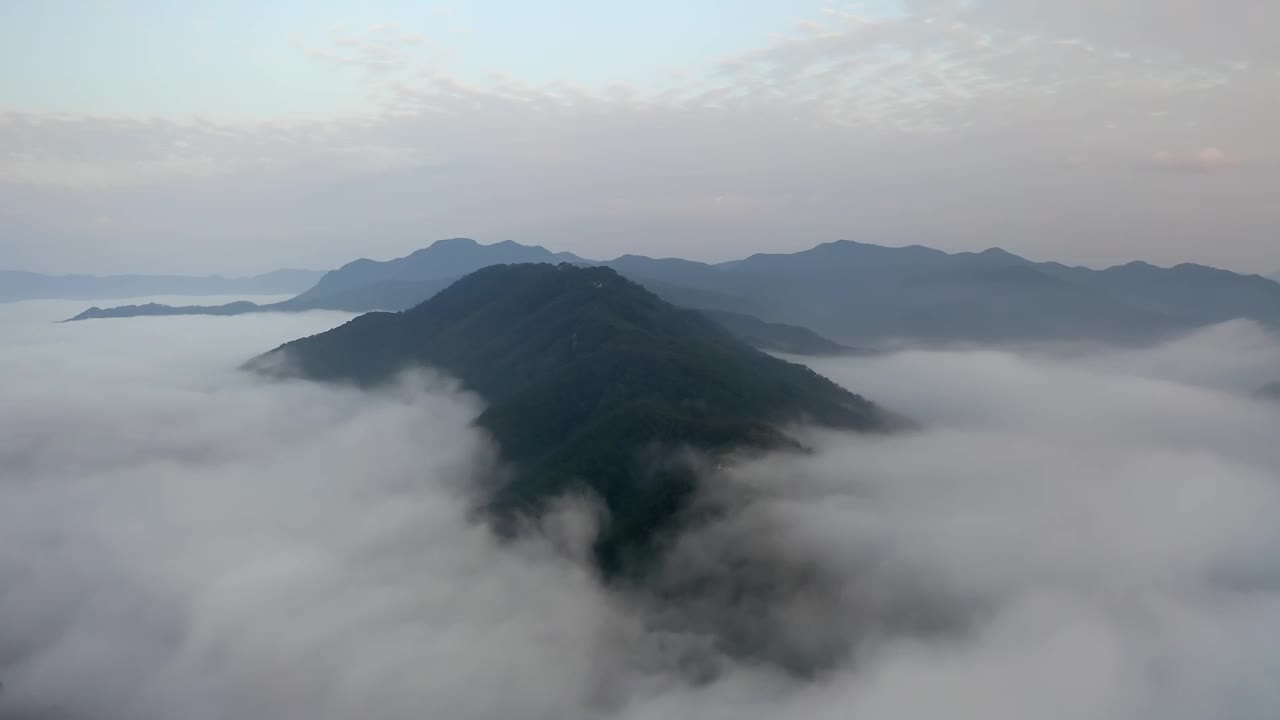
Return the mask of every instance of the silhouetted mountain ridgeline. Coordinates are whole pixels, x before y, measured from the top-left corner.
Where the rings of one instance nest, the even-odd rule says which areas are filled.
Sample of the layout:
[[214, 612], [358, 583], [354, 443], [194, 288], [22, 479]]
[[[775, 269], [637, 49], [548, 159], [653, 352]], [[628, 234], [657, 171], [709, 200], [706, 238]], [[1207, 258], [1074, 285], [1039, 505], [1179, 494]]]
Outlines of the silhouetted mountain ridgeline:
[[[582, 266], [606, 265], [677, 305], [717, 312], [712, 317], [763, 347], [791, 353], [790, 347], [885, 346], [898, 341], [932, 343], [995, 343], [1052, 340], [1086, 340], [1129, 343], [1154, 342], [1210, 324], [1243, 318], [1280, 328], [1280, 285], [1266, 278], [1188, 264], [1166, 269], [1138, 262], [1102, 270], [1033, 262], [998, 249], [977, 253], [948, 253], [920, 246], [893, 248], [841, 240], [793, 254], [763, 254], [720, 264], [629, 255], [601, 263], [512, 242], [484, 246], [467, 239], [451, 239], [389, 262], [359, 260], [326, 274], [315, 286], [289, 301], [260, 307], [185, 308], [181, 314], [232, 314], [249, 311], [328, 309], [356, 312], [407, 309], [427, 299], [462, 276], [489, 265], [534, 262], [569, 262]], [[82, 317], [124, 316], [157, 312], [110, 309]]]

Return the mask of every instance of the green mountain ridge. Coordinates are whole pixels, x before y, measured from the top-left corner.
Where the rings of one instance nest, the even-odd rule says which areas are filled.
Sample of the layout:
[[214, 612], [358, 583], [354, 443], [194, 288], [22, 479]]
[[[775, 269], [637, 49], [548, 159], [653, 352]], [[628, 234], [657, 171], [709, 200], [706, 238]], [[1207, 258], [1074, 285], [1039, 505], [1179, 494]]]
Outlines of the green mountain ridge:
[[[458, 238], [438, 242], [402, 258], [387, 261], [359, 260], [326, 274], [313, 288], [290, 300], [244, 312], [330, 309], [356, 312], [405, 309], [427, 299], [467, 273], [492, 264], [567, 261], [580, 266], [608, 266], [677, 305], [756, 318], [761, 321], [803, 328], [840, 344], [872, 349], [903, 344], [1000, 343], [1076, 340], [1139, 345], [1160, 342], [1208, 325], [1244, 318], [1280, 329], [1280, 282], [1189, 263], [1166, 269], [1138, 261], [1102, 270], [1029, 260], [995, 247], [981, 252], [950, 253], [922, 246], [891, 247], [841, 240], [794, 253], [761, 254], [715, 265], [676, 258], [655, 259], [629, 254], [603, 263], [508, 241], [489, 246]], [[118, 308], [83, 313], [75, 319], [157, 313]], [[236, 314], [225, 309], [188, 308], [168, 314]]]
[[674, 527], [696, 489], [697, 471], [677, 459], [680, 449], [692, 449], [715, 457], [736, 451], [799, 448], [799, 443], [783, 429], [793, 423], [878, 432], [903, 424], [890, 413], [807, 369], [753, 349], [699, 312], [678, 308], [608, 268], [538, 264], [493, 266], [472, 273], [420, 305], [398, 313], [370, 312], [328, 332], [288, 343], [250, 362], [246, 367], [260, 372], [371, 387], [391, 381], [405, 368], [425, 365], [454, 376], [488, 403], [475, 423], [494, 437], [504, 461], [516, 470], [512, 480], [497, 489], [487, 503], [501, 518], [540, 510], [548, 500], [568, 492], [585, 492], [600, 499], [610, 518], [596, 546], [600, 568], [607, 576], [630, 567], [649, 554]]

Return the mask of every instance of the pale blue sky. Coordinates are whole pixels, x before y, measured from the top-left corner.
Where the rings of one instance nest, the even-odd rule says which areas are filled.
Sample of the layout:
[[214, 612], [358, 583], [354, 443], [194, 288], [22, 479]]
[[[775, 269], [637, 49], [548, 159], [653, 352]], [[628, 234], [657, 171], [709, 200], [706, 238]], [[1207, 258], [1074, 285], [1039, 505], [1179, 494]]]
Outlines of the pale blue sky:
[[[344, 113], [362, 108], [367, 88], [358, 72], [340, 73], [308, 52], [380, 24], [393, 23], [395, 32], [423, 36], [420, 44], [405, 43], [401, 49], [422, 64], [479, 83], [495, 71], [533, 85], [562, 80], [599, 88], [620, 81], [650, 88], [668, 81], [668, 74], [761, 46], [801, 21], [819, 17], [827, 4], [818, 0], [554, 0], [476, 0], [453, 2], [302, 0], [191, 2], [176, 0], [45, 0], [0, 3], [0, 47], [5, 48], [0, 91], [4, 109], [44, 112], [185, 115], [252, 120]], [[893, 0], [876, 0], [877, 12], [891, 12]]]

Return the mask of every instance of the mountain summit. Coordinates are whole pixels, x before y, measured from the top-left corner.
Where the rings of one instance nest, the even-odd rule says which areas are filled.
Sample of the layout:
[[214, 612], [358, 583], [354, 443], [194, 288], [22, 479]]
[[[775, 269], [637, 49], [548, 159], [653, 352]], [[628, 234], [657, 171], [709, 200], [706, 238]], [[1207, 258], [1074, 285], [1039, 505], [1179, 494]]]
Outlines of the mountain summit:
[[484, 246], [470, 238], [452, 238], [435, 242], [404, 257], [386, 261], [377, 261], [361, 258], [324, 275], [315, 286], [283, 304], [305, 309], [316, 307], [357, 311], [410, 308], [463, 276], [489, 265], [502, 264], [564, 262], [583, 262], [579, 257], [566, 253], [554, 253], [540, 246], [528, 246], [509, 241]]
[[459, 379], [488, 403], [476, 423], [492, 435], [515, 474], [488, 499], [500, 516], [514, 511], [537, 512], [547, 501], [568, 492], [583, 491], [600, 499], [610, 518], [597, 543], [598, 561], [607, 576], [650, 552], [666, 531], [676, 526], [696, 487], [696, 474], [688, 464], [673, 459], [689, 448], [714, 456], [735, 450], [800, 447], [782, 428], [795, 421], [856, 430], [883, 430], [894, 422], [881, 408], [807, 369], [755, 350], [697, 311], [679, 309], [608, 268], [533, 264], [492, 266], [470, 274], [422, 304], [400, 313], [368, 313], [328, 332], [291, 342], [250, 362], [249, 368], [319, 380], [375, 386], [416, 365], [436, 368]]

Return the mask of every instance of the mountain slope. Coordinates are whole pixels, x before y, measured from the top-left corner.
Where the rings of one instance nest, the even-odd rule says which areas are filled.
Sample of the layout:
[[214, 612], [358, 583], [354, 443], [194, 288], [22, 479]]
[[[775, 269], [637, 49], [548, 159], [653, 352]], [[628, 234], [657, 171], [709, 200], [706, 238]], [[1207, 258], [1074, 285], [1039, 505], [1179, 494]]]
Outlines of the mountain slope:
[[456, 377], [486, 400], [488, 407], [476, 422], [495, 437], [504, 459], [517, 469], [515, 479], [494, 493], [492, 505], [502, 514], [517, 510], [537, 511], [547, 500], [569, 490], [584, 489], [600, 498], [612, 518], [596, 546], [602, 570], [610, 574], [645, 556], [676, 521], [694, 489], [695, 474], [687, 464], [672, 461], [671, 451], [685, 446], [713, 454], [744, 448], [794, 447], [797, 443], [779, 428], [797, 420], [862, 431], [888, 428], [894, 420], [878, 407], [810, 371], [754, 350], [697, 312], [679, 309], [609, 269], [545, 265], [492, 266], [467, 276], [423, 304], [401, 313], [369, 313], [326, 333], [292, 342], [249, 363], [253, 370], [375, 386], [414, 364], [434, 367]]
[[761, 350], [796, 355], [818, 356], [851, 353], [853, 349], [830, 340], [806, 328], [782, 323], [769, 323], [750, 315], [717, 310], [701, 310], [703, 314], [751, 346]]

